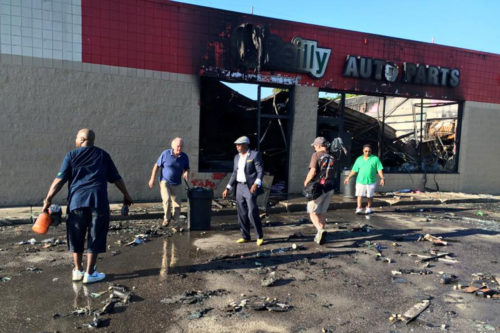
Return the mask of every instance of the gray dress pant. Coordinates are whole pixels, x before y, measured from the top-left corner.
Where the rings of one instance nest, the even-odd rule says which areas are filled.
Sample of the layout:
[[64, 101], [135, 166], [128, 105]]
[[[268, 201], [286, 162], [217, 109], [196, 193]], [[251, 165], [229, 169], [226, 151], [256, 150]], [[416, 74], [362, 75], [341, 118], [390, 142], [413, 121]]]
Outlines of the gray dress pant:
[[259, 210], [256, 202], [257, 196], [256, 194], [251, 194], [249, 189], [247, 185], [239, 183], [236, 186], [236, 197], [238, 216], [238, 220], [243, 238], [250, 240], [250, 222], [256, 231], [257, 238], [263, 238], [262, 226], [259, 214]]

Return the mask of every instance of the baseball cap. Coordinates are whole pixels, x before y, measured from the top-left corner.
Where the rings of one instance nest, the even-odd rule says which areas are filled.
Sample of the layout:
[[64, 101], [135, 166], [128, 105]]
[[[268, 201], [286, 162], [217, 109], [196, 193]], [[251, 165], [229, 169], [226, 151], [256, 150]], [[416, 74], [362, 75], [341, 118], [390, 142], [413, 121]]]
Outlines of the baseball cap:
[[326, 146], [328, 145], [328, 141], [323, 137], [317, 137], [311, 145], [311, 146], [318, 145], [322, 146]]
[[235, 142], [234, 140], [234, 144], [250, 144], [250, 139], [246, 136], [243, 136], [239, 137]]

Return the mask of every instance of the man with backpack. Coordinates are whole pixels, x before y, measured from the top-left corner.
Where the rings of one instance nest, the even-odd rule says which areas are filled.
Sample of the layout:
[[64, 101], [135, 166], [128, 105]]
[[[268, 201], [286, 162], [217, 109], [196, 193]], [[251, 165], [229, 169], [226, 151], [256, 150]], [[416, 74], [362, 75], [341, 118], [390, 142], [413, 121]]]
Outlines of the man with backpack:
[[329, 143], [324, 137], [317, 137], [311, 145], [315, 151], [312, 155], [309, 165], [309, 171], [304, 182], [305, 187], [311, 182], [316, 182], [319, 193], [318, 197], [313, 196], [308, 202], [307, 207], [307, 211], [310, 215], [311, 221], [317, 230], [317, 233], [314, 240], [319, 245], [323, 244], [325, 239], [326, 233], [325, 227], [326, 223], [326, 215], [334, 190], [334, 158], [329, 154], [327, 150]]

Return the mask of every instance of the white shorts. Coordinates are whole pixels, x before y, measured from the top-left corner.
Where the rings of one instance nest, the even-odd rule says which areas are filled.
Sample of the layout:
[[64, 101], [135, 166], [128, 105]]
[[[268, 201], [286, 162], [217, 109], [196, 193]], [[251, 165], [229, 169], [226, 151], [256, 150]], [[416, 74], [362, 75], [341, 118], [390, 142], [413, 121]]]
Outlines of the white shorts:
[[371, 198], [374, 196], [376, 185], [376, 183], [364, 185], [365, 184], [360, 184], [356, 183], [356, 196]]
[[324, 214], [327, 212], [333, 193], [334, 195], [334, 190], [330, 190], [314, 200], [312, 200], [308, 201], [307, 206], [307, 211], [309, 214], [313, 212], [317, 214]]

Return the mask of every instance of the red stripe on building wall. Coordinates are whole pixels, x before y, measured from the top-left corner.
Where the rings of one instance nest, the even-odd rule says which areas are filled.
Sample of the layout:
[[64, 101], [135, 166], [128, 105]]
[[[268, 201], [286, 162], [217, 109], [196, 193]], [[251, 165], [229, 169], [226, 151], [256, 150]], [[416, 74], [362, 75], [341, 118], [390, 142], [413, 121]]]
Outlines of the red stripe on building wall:
[[[318, 46], [332, 49], [326, 73], [321, 80], [314, 79], [303, 73], [262, 72], [263, 75], [294, 78], [298, 84], [330, 89], [370, 94], [375, 93], [404, 96], [450, 99], [500, 103], [500, 55], [473, 51], [356, 32], [248, 15], [167, 1], [146, 0], [82, 0], [82, 62], [187, 74], [199, 74], [202, 66], [209, 65], [219, 69], [232, 69], [227, 67], [230, 48], [229, 38], [234, 28], [243, 23], [249, 23], [267, 26], [272, 34], [278, 35], [287, 43], [295, 36], [318, 41]], [[409, 62], [460, 69], [461, 82], [458, 88], [422, 86], [407, 84], [384, 84], [379, 81], [345, 78], [341, 75], [347, 54], [382, 59], [398, 63]]]

